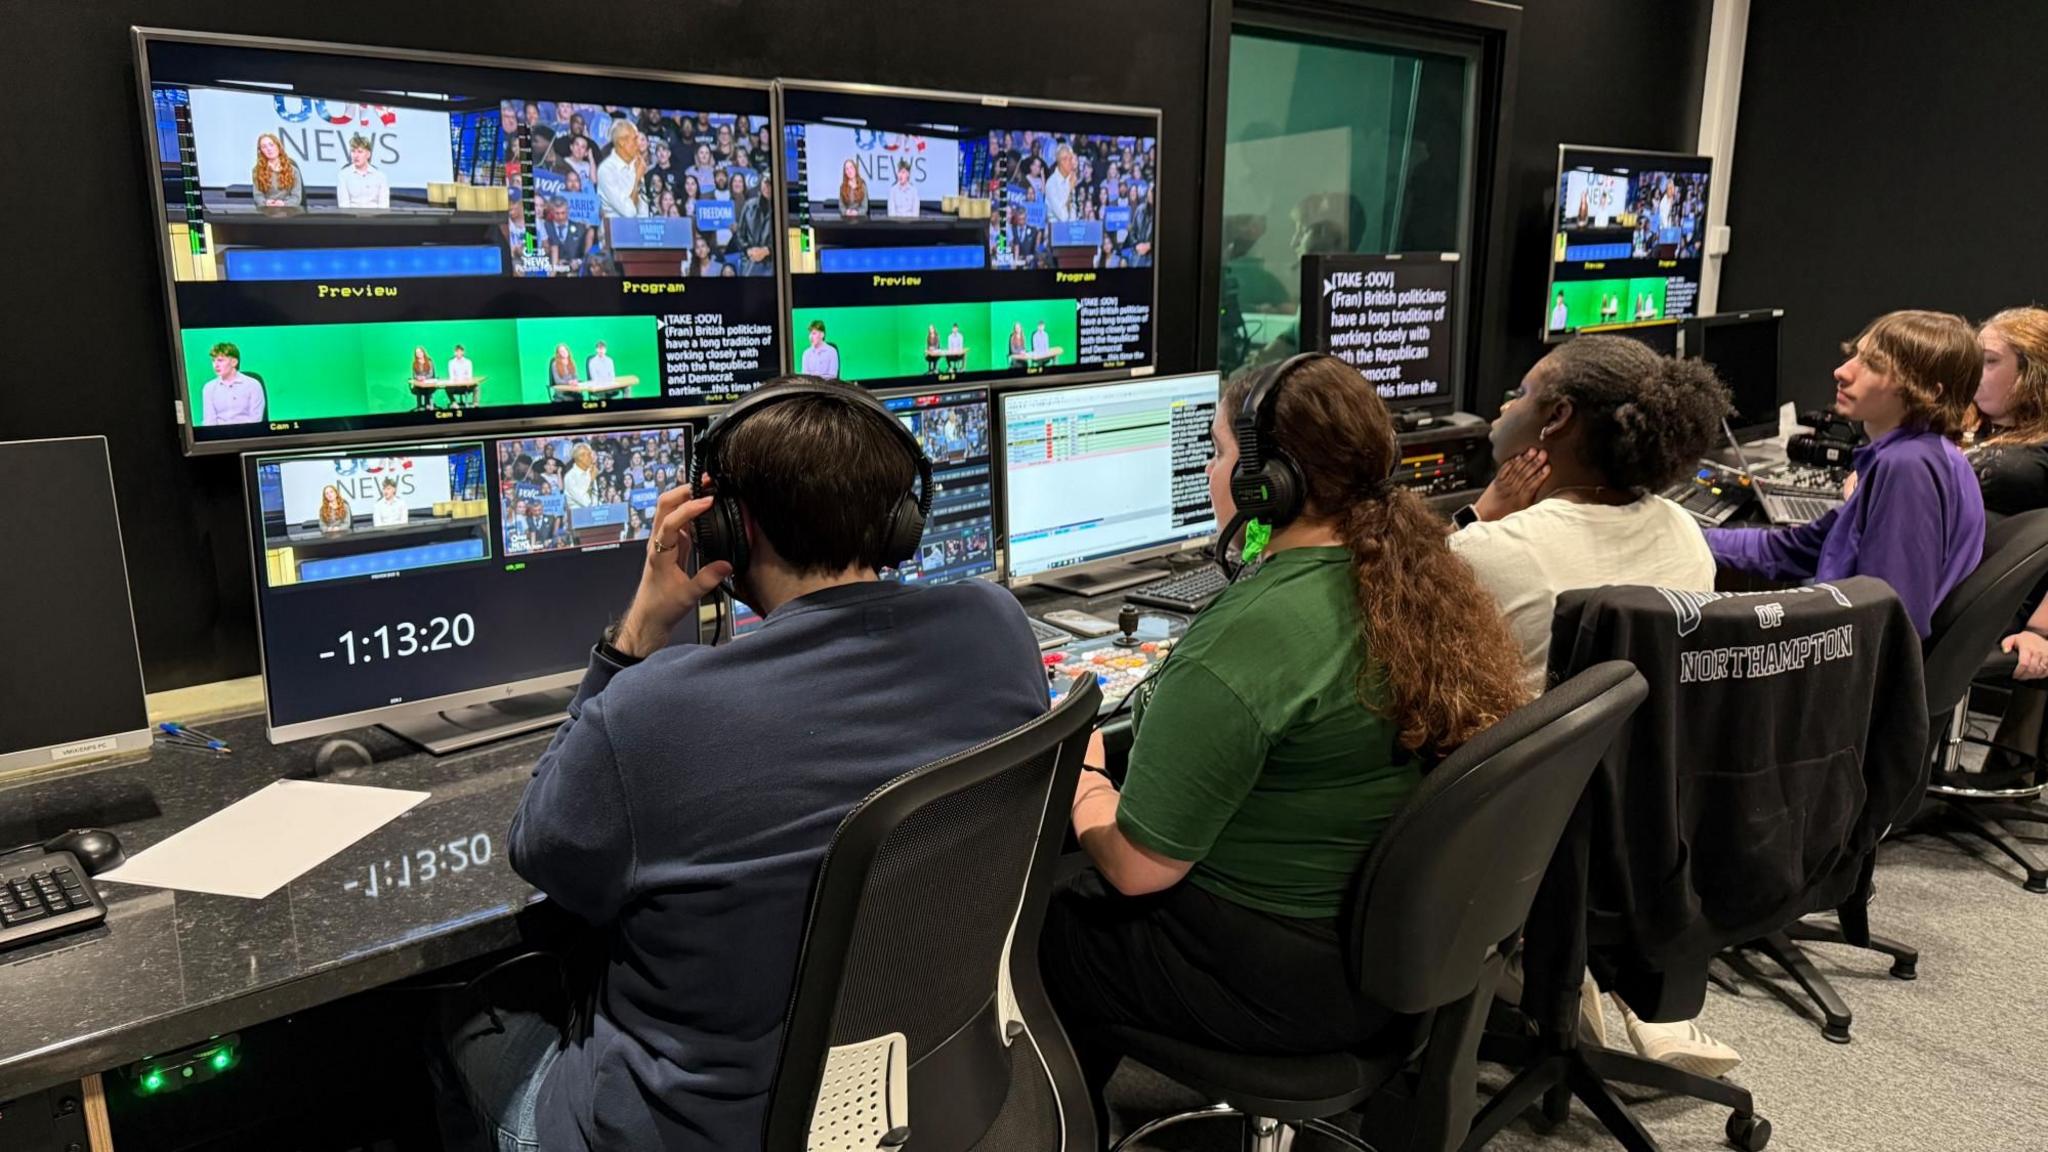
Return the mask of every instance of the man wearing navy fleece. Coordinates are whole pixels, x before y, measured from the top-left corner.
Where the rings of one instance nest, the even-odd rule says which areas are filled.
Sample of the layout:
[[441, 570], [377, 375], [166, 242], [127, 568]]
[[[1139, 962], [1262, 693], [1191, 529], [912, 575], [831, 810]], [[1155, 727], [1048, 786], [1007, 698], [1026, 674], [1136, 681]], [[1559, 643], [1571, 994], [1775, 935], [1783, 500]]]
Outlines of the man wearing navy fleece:
[[[466, 1022], [448, 1039], [465, 1096], [501, 1149], [717, 1150], [758, 1147], [815, 873], [840, 820], [868, 793], [906, 771], [974, 746], [1034, 719], [1048, 706], [1044, 672], [1025, 614], [1004, 590], [978, 580], [935, 587], [881, 581], [886, 525], [916, 476], [908, 444], [876, 404], [831, 394], [796, 395], [749, 412], [722, 443], [719, 479], [739, 501], [749, 553], [742, 572], [721, 561], [688, 575], [692, 525], [713, 503], [679, 488], [660, 497], [638, 590], [628, 611], [597, 646], [568, 719], [538, 764], [510, 831], [514, 869], [604, 937], [606, 959], [589, 1034], [559, 1037], [553, 1027], [507, 1011]], [[740, 596], [766, 614], [759, 631], [717, 648], [670, 641], [677, 627], [694, 628], [699, 602], [730, 575]]]
[[1771, 578], [1828, 581], [1859, 574], [1884, 579], [1896, 591], [1923, 640], [1929, 635], [1932, 615], [1942, 600], [1980, 562], [1986, 523], [1982, 494], [1969, 463], [1954, 443], [1983, 370], [1982, 350], [1972, 327], [1958, 315], [1903, 310], [1876, 319], [1844, 353], [1849, 357], [1835, 372], [1837, 413], [1862, 423], [1871, 442], [1853, 456], [1855, 484], [1846, 503], [1804, 526], [1774, 529], [1714, 529], [1705, 534], [1716, 563]]

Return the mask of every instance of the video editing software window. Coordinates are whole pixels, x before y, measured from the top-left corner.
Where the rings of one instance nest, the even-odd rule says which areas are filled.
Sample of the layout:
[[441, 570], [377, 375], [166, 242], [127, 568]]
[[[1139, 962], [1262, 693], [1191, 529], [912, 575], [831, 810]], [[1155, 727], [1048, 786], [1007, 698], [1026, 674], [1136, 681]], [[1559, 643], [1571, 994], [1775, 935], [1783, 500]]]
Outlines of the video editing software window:
[[1704, 253], [1711, 157], [1564, 147], [1560, 151], [1557, 203], [1549, 288], [1545, 304], [1545, 335], [1553, 339], [1584, 328], [1695, 316]]
[[778, 372], [781, 347], [774, 219], [775, 172], [768, 87], [651, 74], [586, 72], [373, 49], [266, 46], [261, 40], [143, 32], [137, 37], [156, 169], [182, 423], [193, 451], [363, 438], [365, 430], [434, 428], [443, 436], [519, 421], [709, 406], [730, 401]]
[[885, 388], [931, 377], [941, 382], [1137, 367], [1152, 363], [1159, 121], [1156, 113], [1099, 111], [929, 96], [867, 94], [785, 84], [783, 91], [788, 223], [790, 230], [792, 366], [808, 373]]
[[1219, 401], [1220, 379], [1215, 373], [1002, 394], [1001, 409], [1009, 577], [1014, 583], [1077, 566], [1175, 548], [1214, 535], [1217, 520], [1208, 493], [1205, 467], [1212, 450], [1211, 428]]
[[591, 645], [638, 579], [657, 494], [691, 469], [691, 429], [681, 425], [649, 429], [599, 430], [424, 444], [366, 446], [288, 454], [249, 454], [244, 459], [257, 558], [258, 610], [273, 738], [290, 739], [362, 724], [345, 718], [408, 704], [570, 675], [584, 666]]

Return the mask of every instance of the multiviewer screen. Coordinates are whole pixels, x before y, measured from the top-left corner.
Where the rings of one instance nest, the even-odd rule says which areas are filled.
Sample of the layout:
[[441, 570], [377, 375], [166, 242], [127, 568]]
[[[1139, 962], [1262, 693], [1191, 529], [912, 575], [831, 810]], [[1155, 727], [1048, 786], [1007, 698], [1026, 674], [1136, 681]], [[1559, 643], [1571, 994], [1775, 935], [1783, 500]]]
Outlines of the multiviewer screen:
[[1205, 476], [1221, 381], [1215, 373], [1010, 393], [1001, 396], [1009, 573], [1013, 579], [1179, 545], [1211, 536], [1217, 527]]
[[1704, 248], [1711, 161], [1708, 157], [1567, 148], [1561, 150], [1549, 292], [1545, 304], [1545, 332], [1553, 338], [1583, 328], [1687, 317], [1696, 314]]
[[786, 193], [791, 232], [791, 364], [808, 373], [885, 387], [931, 376], [944, 381], [1142, 366], [1151, 362], [1158, 165], [1157, 115], [839, 92], [788, 86], [784, 91]]
[[[942, 583], [992, 575], [995, 569], [989, 393], [983, 388], [895, 394], [881, 400], [917, 438], [933, 463], [934, 501], [918, 553], [903, 568], [883, 571], [883, 576], [909, 582]], [[744, 635], [759, 628], [763, 618], [745, 603], [734, 602], [732, 634]]]
[[659, 492], [689, 474], [691, 435], [688, 425], [248, 456], [247, 475], [258, 572], [258, 599], [271, 727], [281, 740], [330, 730], [336, 718], [574, 672], [636, 578]]
[[375, 50], [316, 51], [149, 37], [141, 44], [149, 94], [182, 412], [194, 449], [391, 428], [466, 429], [571, 414], [699, 407], [729, 401], [778, 371], [780, 350], [776, 277], [769, 93], [765, 89], [379, 56]]

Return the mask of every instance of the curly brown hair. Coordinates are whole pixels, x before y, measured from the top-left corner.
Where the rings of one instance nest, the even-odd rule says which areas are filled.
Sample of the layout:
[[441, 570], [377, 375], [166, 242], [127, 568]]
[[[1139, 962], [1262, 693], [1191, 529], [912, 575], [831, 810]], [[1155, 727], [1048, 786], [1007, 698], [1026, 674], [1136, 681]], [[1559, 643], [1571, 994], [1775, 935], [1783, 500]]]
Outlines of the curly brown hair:
[[1971, 403], [1982, 375], [1983, 357], [1975, 329], [1960, 315], [1922, 310], [1904, 310], [1888, 313], [1872, 321], [1854, 341], [1843, 346], [1845, 356], [1860, 357], [1870, 369], [1896, 380], [1906, 411], [1903, 427], [1937, 433], [1958, 441], [1966, 426]]
[[[1360, 671], [1359, 698], [1369, 708], [1381, 697], [1403, 748], [1436, 754], [1452, 750], [1524, 703], [1519, 652], [1493, 599], [1466, 564], [1449, 549], [1444, 525], [1415, 493], [1388, 483], [1398, 452], [1391, 416], [1371, 385], [1353, 368], [1333, 356], [1317, 356], [1289, 370], [1276, 398], [1270, 443], [1298, 464], [1306, 484], [1306, 516], [1330, 521], [1351, 554], [1359, 619], [1359, 640], [1369, 657]], [[1232, 380], [1223, 393], [1223, 411], [1237, 413], [1255, 380], [1249, 372]]]

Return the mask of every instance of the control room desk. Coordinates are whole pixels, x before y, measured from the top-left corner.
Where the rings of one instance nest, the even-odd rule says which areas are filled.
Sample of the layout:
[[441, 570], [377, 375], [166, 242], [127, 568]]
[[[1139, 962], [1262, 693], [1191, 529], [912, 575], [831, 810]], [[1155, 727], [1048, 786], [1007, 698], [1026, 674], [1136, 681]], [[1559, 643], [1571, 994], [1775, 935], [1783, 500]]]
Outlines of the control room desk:
[[[574, 926], [510, 869], [505, 834], [547, 733], [436, 760], [374, 730], [349, 734], [369, 746], [380, 762], [319, 775], [323, 781], [429, 791], [431, 798], [262, 901], [110, 883], [99, 885], [110, 911], [103, 926], [0, 954], [0, 1100], [6, 1100], [422, 973], [519, 945], [538, 946], [565, 939]], [[0, 846], [41, 839], [73, 826], [107, 827], [131, 855], [284, 775], [310, 776], [314, 744], [269, 746], [256, 716], [207, 726], [237, 749], [226, 757], [159, 748], [148, 761], [0, 790]]]

